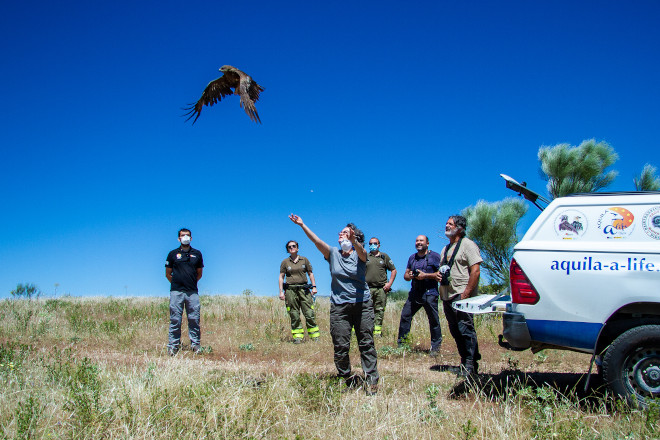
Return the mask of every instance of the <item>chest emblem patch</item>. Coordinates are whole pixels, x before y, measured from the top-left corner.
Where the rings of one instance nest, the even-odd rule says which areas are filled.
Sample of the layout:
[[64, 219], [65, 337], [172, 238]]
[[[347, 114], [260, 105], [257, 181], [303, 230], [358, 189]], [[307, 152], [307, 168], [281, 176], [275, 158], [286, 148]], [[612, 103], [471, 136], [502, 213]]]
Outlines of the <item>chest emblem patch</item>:
[[182, 255], [180, 253], [176, 255], [177, 260], [178, 259], [181, 259]]

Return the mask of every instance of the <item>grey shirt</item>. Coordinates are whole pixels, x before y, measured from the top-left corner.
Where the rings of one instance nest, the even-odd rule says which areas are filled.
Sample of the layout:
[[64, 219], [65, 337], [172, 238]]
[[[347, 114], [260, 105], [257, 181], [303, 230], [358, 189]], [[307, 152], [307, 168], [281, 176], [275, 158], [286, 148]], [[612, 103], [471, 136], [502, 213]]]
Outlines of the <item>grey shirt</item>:
[[339, 249], [331, 246], [328, 260], [331, 274], [331, 303], [338, 304], [366, 302], [370, 299], [370, 292], [365, 279], [366, 269], [366, 262], [361, 261], [358, 256], [355, 250], [349, 256], [344, 257]]

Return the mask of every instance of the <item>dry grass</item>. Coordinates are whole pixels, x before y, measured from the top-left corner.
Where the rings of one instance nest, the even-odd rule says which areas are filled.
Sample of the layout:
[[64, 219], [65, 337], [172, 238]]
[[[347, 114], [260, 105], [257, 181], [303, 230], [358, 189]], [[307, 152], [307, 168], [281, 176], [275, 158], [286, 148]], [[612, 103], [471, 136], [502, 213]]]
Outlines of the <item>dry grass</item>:
[[[490, 439], [657, 438], [658, 407], [652, 404], [647, 411], [630, 410], [607, 396], [596, 385], [584, 392], [583, 382], [590, 357], [563, 351], [527, 352], [507, 352], [496, 345], [502, 322], [495, 316], [478, 318], [478, 332], [482, 354], [481, 375], [474, 381], [459, 380], [451, 371], [459, 361], [453, 341], [445, 326], [442, 356], [433, 360], [425, 352], [429, 347], [428, 325], [423, 310], [414, 318], [410, 349], [397, 349], [395, 340], [402, 303], [391, 302], [386, 313], [383, 339], [377, 340], [381, 381], [378, 396], [368, 397], [360, 390], [346, 391], [336, 379], [328, 328], [329, 302], [323, 298], [317, 301], [318, 319], [322, 334], [320, 343], [290, 344], [288, 319], [283, 303], [275, 298], [244, 297], [202, 297], [202, 344], [206, 353], [196, 356], [185, 350], [173, 358], [166, 355], [168, 304], [167, 298], [5, 300], [0, 305], [0, 434], [5, 438], [197, 438], [354, 439]], [[359, 373], [359, 355], [354, 347], [351, 354], [355, 370]]]

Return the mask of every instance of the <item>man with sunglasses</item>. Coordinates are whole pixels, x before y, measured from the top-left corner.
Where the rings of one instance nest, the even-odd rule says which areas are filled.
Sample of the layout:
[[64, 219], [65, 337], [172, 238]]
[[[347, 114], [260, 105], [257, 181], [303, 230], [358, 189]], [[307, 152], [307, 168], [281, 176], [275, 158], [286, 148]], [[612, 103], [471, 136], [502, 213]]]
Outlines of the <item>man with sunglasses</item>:
[[[382, 324], [387, 301], [387, 296], [395, 279], [397, 272], [395, 267], [390, 257], [385, 253], [380, 251], [380, 242], [378, 238], [372, 237], [369, 241], [369, 253], [367, 257], [366, 270], [366, 279], [373, 300], [375, 317], [374, 322], [374, 337], [382, 337]], [[390, 272], [389, 282], [387, 275], [388, 269]]]

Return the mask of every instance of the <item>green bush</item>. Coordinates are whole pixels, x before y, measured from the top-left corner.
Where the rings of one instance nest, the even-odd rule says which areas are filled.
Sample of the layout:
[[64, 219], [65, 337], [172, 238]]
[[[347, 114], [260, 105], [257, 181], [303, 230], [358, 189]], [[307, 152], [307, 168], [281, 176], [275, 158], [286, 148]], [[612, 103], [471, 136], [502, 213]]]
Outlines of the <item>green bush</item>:
[[9, 293], [15, 298], [25, 298], [29, 299], [36, 298], [40, 297], [42, 294], [41, 290], [35, 285], [30, 283], [31, 284], [25, 284], [19, 283], [16, 288]]
[[398, 289], [399, 290], [392, 291], [388, 293], [388, 300], [393, 301], [403, 301], [407, 300], [409, 292], [408, 290]]

